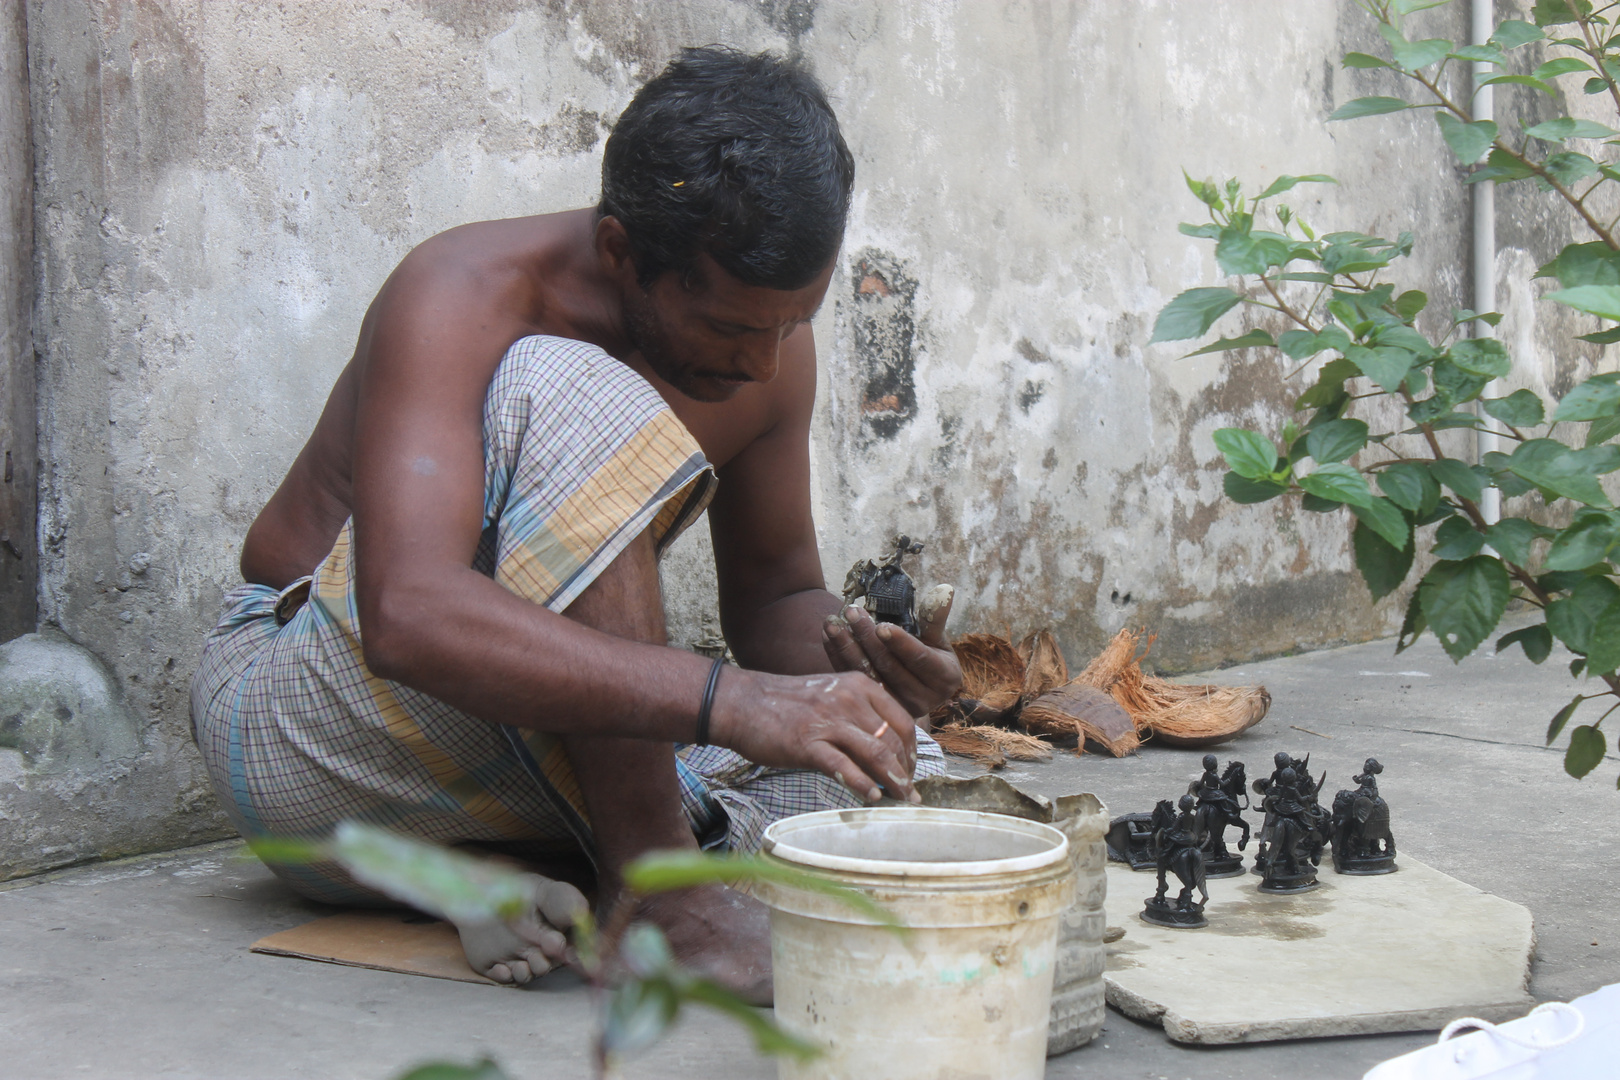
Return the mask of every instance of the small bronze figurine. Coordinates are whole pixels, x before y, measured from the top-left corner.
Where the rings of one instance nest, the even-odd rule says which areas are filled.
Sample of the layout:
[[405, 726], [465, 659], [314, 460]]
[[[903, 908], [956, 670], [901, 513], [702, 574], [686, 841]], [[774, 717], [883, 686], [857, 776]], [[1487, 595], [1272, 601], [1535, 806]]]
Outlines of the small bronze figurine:
[[1153, 813], [1130, 813], [1113, 818], [1105, 838], [1108, 856], [1111, 861], [1127, 863], [1133, 871], [1154, 871], [1156, 863], [1153, 848]]
[[861, 596], [866, 596], [866, 608], [876, 622], [885, 622], [897, 625], [910, 634], [917, 635], [919, 631], [915, 610], [916, 588], [912, 578], [900, 567], [903, 556], [920, 554], [924, 547], [923, 543], [901, 533], [894, 541], [895, 550], [878, 562], [868, 559], [858, 561], [847, 574], [842, 596], [846, 606]]
[[1205, 875], [1210, 878], [1237, 876], [1243, 872], [1243, 858], [1226, 847], [1223, 834], [1229, 825], [1242, 829], [1237, 847], [1240, 852], [1246, 848], [1251, 834], [1249, 824], [1242, 818], [1242, 811], [1248, 809], [1245, 767], [1243, 762], [1230, 761], [1224, 773], [1217, 773], [1218, 760], [1214, 754], [1208, 754], [1203, 757], [1203, 775], [1189, 786], [1189, 793], [1196, 798], [1205, 833]]
[[[1203, 910], [1209, 899], [1204, 870], [1204, 834], [1196, 797], [1184, 794], [1179, 801], [1179, 815], [1167, 800], [1160, 800], [1153, 814], [1153, 837], [1158, 885], [1155, 895], [1146, 900], [1140, 917], [1146, 922], [1173, 928], [1199, 928], [1208, 925]], [[1167, 900], [1167, 872], [1175, 874], [1183, 886], [1177, 899], [1173, 904]], [[1193, 902], [1192, 895], [1195, 887], [1202, 896], [1201, 902]]]
[[1263, 860], [1257, 854], [1257, 869], [1263, 874], [1259, 890], [1268, 893], [1291, 893], [1307, 891], [1317, 887], [1317, 869], [1328, 838], [1329, 817], [1317, 801], [1317, 794], [1325, 778], [1313, 785], [1307, 774], [1299, 773], [1290, 764], [1267, 782], [1262, 807], [1269, 823], [1270, 839]]
[[1332, 814], [1332, 857], [1336, 872], [1349, 875], [1374, 875], [1391, 873], [1399, 869], [1395, 864], [1395, 844], [1389, 828], [1389, 808], [1379, 794], [1376, 776], [1382, 772], [1382, 766], [1375, 758], [1365, 760], [1363, 772], [1352, 779], [1359, 785], [1355, 790], [1340, 790], [1334, 799]]

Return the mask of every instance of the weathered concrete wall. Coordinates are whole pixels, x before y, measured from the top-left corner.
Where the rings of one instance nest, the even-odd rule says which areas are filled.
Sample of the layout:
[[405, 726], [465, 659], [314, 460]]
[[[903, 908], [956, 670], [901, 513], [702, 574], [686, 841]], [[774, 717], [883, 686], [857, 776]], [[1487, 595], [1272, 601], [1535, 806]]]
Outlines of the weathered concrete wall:
[[[1174, 230], [1197, 213], [1179, 171], [1264, 182], [1283, 172], [1333, 172], [1343, 188], [1302, 189], [1294, 205], [1319, 227], [1416, 228], [1423, 240], [1412, 278], [1449, 308], [1464, 277], [1466, 198], [1426, 115], [1326, 128], [1333, 103], [1379, 88], [1335, 59], [1374, 40], [1354, 4], [1143, 2], [1127, 4], [739, 0], [455, 3], [432, 0], [269, 5], [225, 0], [38, 0], [29, 8], [39, 257], [42, 603], [45, 621], [105, 660], [140, 737], [121, 789], [143, 820], [123, 827], [126, 844], [152, 846], [206, 836], [222, 827], [188, 742], [186, 682], [223, 590], [235, 581], [239, 539], [311, 428], [375, 287], [413, 243], [464, 220], [565, 209], [594, 201], [601, 139], [635, 88], [683, 43], [802, 50], [829, 86], [859, 163], [857, 204], [833, 293], [816, 328], [825, 360], [814, 440], [818, 511], [830, 579], [898, 528], [930, 541], [921, 576], [960, 585], [959, 628], [1052, 625], [1077, 659], [1126, 622], [1159, 630], [1162, 663], [1182, 667], [1372, 635], [1391, 627], [1390, 608], [1372, 608], [1351, 568], [1343, 518], [1224, 502], [1212, 429], [1285, 414], [1290, 391], [1276, 362], [1240, 353], [1178, 361], [1182, 348], [1146, 345], [1155, 311], [1180, 289], [1213, 280], [1210, 250]], [[714, 623], [700, 529], [671, 556], [670, 613], [677, 640], [689, 641]], [[1434, 30], [1460, 31], [1462, 10], [1425, 15]]]
[[37, 564], [35, 497], [36, 421], [34, 344], [31, 329], [33, 298], [33, 179], [25, 7], [20, 3], [0, 3], [0, 643], [33, 630], [36, 624]]

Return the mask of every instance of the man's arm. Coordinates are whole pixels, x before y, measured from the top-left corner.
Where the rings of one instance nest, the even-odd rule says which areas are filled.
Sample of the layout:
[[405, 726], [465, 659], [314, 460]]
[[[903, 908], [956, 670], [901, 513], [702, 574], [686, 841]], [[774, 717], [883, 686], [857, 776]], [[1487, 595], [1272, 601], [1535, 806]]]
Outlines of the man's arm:
[[810, 503], [809, 429], [815, 394], [814, 342], [809, 326], [802, 326], [782, 343], [778, 377], [768, 386], [772, 402], [772, 421], [763, 434], [718, 470], [719, 485], [709, 512], [718, 582], [722, 630], [743, 667], [785, 674], [813, 674], [835, 670], [822, 645], [822, 622], [839, 611], [842, 601], [826, 590]]
[[809, 430], [815, 395], [815, 357], [812, 331], [805, 325], [783, 342], [779, 375], [771, 385], [774, 421], [761, 436], [719, 470], [720, 486], [709, 513], [717, 570], [722, 629], [740, 663], [761, 670], [788, 673], [862, 670], [878, 679], [911, 715], [921, 716], [960, 687], [960, 668], [943, 639], [944, 610], [919, 640], [892, 626], [878, 626], [861, 609], [851, 609], [847, 627], [841, 618], [842, 600], [826, 589], [810, 504]]
[[[401, 264], [378, 299], [371, 345], [359, 375], [353, 467], [357, 595], [366, 663], [374, 673], [412, 686], [484, 719], [551, 731], [689, 741], [708, 672], [708, 661], [688, 652], [613, 638], [546, 610], [470, 569], [483, 521], [482, 405], [492, 374], [508, 344], [528, 330], [518, 320], [500, 318], [499, 286], [460, 266], [453, 243], [431, 241]], [[892, 782], [912, 753], [910, 719], [880, 689], [859, 677], [783, 678], [755, 672], [733, 672], [721, 680], [712, 720], [713, 739], [762, 764], [819, 769], [872, 798], [882, 786], [903, 797], [912, 794], [909, 782]]]

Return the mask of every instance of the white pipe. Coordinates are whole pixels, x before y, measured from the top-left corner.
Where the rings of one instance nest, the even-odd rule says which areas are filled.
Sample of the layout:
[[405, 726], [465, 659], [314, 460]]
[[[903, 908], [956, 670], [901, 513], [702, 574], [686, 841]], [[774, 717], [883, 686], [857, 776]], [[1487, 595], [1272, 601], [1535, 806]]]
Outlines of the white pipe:
[[[1480, 313], [1495, 312], [1496, 254], [1494, 180], [1472, 185], [1473, 308]], [[1494, 119], [1493, 87], [1479, 84], [1494, 73], [1493, 65], [1475, 62], [1472, 66], [1472, 115], [1475, 121]], [[1471, 0], [1471, 43], [1484, 46], [1494, 30], [1493, 0]], [[1487, 453], [1496, 451], [1500, 444], [1498, 422], [1480, 410], [1483, 430], [1477, 432], [1477, 452], [1481, 461]], [[1479, 507], [1488, 524], [1500, 520], [1500, 490], [1486, 487]], [[1492, 328], [1482, 322], [1474, 322], [1472, 331], [1475, 337], [1491, 336]], [[1494, 380], [1486, 386], [1485, 396], [1500, 397], [1502, 389], [1498, 381]]]

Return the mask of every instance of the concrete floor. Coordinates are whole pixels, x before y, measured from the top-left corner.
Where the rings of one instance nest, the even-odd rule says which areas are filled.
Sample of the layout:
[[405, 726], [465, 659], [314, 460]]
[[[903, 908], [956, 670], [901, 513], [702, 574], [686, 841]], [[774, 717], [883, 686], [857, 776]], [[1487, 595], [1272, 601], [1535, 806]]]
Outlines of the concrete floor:
[[[530, 991], [505, 990], [250, 954], [252, 940], [325, 913], [293, 895], [231, 843], [67, 871], [0, 887], [0, 1076], [15, 1080], [67, 1077], [199, 1077], [387, 1080], [424, 1059], [494, 1056], [515, 1080], [587, 1077], [590, 1001], [568, 974], [550, 976]], [[1614, 756], [1580, 783], [1562, 774], [1560, 755], [1540, 745], [1548, 717], [1576, 691], [1558, 655], [1538, 669], [1515, 653], [1452, 665], [1430, 638], [1398, 657], [1386, 641], [1247, 665], [1212, 675], [1221, 682], [1264, 682], [1275, 700], [1268, 720], [1219, 752], [1258, 767], [1278, 749], [1312, 753], [1312, 770], [1329, 769], [1328, 791], [1345, 786], [1366, 756], [1378, 756], [1399, 847], [1449, 874], [1529, 907], [1537, 920], [1538, 945], [1532, 990], [1541, 999], [1567, 999], [1620, 980], [1620, 906], [1613, 901], [1620, 855]], [[1408, 1034], [1206, 1049], [1171, 1045], [1158, 1029], [1113, 1014], [1097, 1042], [1049, 1063], [1048, 1078], [1197, 1080], [1359, 1077], [1372, 1064], [1428, 1042], [1433, 1035]], [[1122, 760], [1059, 753], [1051, 763], [1010, 768], [1004, 776], [1042, 794], [1096, 791], [1116, 814], [1146, 808], [1181, 789], [1199, 754], [1152, 747]], [[764, 1078], [775, 1074], [732, 1025], [702, 1013], [692, 1015], [650, 1056], [629, 1064], [626, 1077]], [[1110, 897], [1111, 921], [1128, 925], [1139, 898]]]

